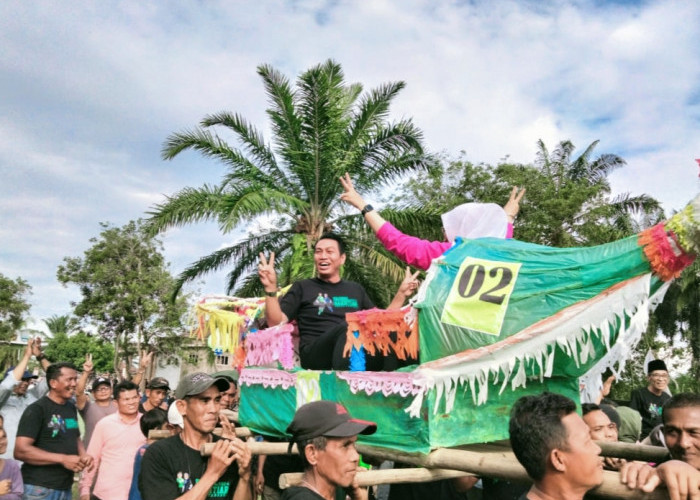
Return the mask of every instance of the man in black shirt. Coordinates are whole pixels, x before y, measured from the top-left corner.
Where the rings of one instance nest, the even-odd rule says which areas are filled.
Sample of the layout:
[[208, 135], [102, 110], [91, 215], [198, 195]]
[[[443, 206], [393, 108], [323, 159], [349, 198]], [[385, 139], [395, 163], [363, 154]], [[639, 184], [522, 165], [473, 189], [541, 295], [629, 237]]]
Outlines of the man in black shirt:
[[662, 423], [662, 407], [671, 397], [666, 391], [668, 387], [669, 375], [667, 368], [663, 360], [656, 359], [649, 362], [647, 367], [648, 379], [648, 386], [633, 391], [631, 395], [630, 407], [639, 412], [642, 417], [642, 431], [639, 439], [644, 439], [658, 425]]
[[24, 462], [22, 470], [25, 498], [34, 496], [54, 500], [70, 499], [74, 473], [93, 466], [93, 458], [86, 454], [79, 432], [76, 408], [72, 401], [77, 383], [77, 370], [69, 363], [54, 363], [47, 368], [46, 375], [49, 391], [47, 395], [28, 406], [20, 419], [14, 453], [15, 458]]
[[588, 426], [576, 412], [576, 404], [570, 399], [561, 395], [546, 392], [536, 396], [526, 396], [518, 399], [513, 407], [509, 424], [510, 441], [514, 453], [534, 483], [528, 492], [520, 498], [524, 500], [542, 500], [556, 498], [566, 498], [570, 500], [582, 500], [587, 491], [602, 483], [603, 477], [603, 460], [600, 456], [601, 450], [590, 438]]
[[358, 434], [368, 435], [374, 433], [377, 427], [375, 423], [352, 418], [343, 406], [332, 401], [315, 401], [304, 405], [299, 408], [287, 430], [296, 444], [305, 470], [301, 486], [290, 487], [282, 494], [282, 500], [335, 500], [337, 488], [345, 488], [352, 500], [367, 500], [369, 494], [365, 488], [359, 488], [354, 482], [360, 457], [355, 447]]
[[[222, 379], [216, 379], [205, 373], [194, 373], [182, 378], [175, 392], [177, 408], [184, 420], [184, 430], [179, 434], [155, 443], [148, 448], [143, 456], [138, 483], [143, 500], [203, 499], [252, 500], [252, 491], [250, 483], [250, 469], [251, 453], [246, 443], [238, 439], [230, 440], [217, 438], [212, 433], [219, 419], [221, 391], [228, 389], [228, 382]], [[213, 453], [208, 460], [201, 456], [200, 447], [207, 442], [216, 442]]]
[[[274, 253], [270, 254], [269, 262], [264, 254], [260, 254], [259, 275], [266, 294], [266, 321], [269, 326], [273, 326], [296, 319], [298, 324], [300, 339], [300, 352], [301, 366], [306, 369], [323, 370], [328, 369], [347, 370], [349, 362], [342, 354], [345, 345], [347, 325], [345, 321], [345, 313], [369, 309], [375, 307], [363, 287], [357, 283], [340, 279], [340, 270], [346, 259], [345, 248], [342, 239], [335, 234], [326, 233], [317, 241], [314, 250], [314, 259], [317, 277], [296, 282], [280, 301], [277, 296], [277, 278], [274, 266]], [[417, 288], [416, 274], [412, 275], [407, 269], [406, 275], [388, 309], [398, 309]], [[379, 369], [371, 366], [368, 361], [368, 368]]]

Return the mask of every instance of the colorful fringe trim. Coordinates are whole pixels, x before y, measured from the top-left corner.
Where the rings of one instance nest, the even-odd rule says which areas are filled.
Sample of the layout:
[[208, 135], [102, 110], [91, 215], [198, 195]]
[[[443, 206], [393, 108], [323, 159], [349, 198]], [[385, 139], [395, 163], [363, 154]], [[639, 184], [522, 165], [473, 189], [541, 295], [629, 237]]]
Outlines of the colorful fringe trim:
[[669, 281], [678, 277], [684, 269], [694, 261], [695, 257], [686, 253], [683, 249], [683, 245], [679, 244], [677, 234], [672, 230], [667, 231], [664, 223], [660, 223], [650, 228], [645, 230], [639, 234], [638, 243], [642, 247], [645, 254], [655, 275], [664, 281]]
[[263, 366], [278, 362], [285, 370], [291, 370], [294, 366], [294, 355], [292, 338], [292, 334], [295, 329], [294, 325], [289, 323], [257, 331], [251, 331], [246, 337], [245, 341], [247, 352], [245, 359], [245, 366]]
[[360, 351], [363, 347], [368, 354], [373, 355], [378, 351], [386, 356], [392, 348], [399, 359], [404, 360], [408, 357], [418, 359], [418, 320], [409, 321], [406, 317], [415, 318], [410, 309], [385, 310], [375, 309], [346, 313], [346, 320], [348, 324], [347, 339], [343, 356], [348, 357], [353, 350]]
[[220, 349], [230, 352], [235, 352], [239, 345], [242, 335], [255, 325], [256, 321], [264, 316], [264, 299], [260, 298], [245, 299], [228, 297], [205, 297], [195, 305], [196, 324], [191, 334], [201, 340], [207, 340], [209, 345], [214, 349]]

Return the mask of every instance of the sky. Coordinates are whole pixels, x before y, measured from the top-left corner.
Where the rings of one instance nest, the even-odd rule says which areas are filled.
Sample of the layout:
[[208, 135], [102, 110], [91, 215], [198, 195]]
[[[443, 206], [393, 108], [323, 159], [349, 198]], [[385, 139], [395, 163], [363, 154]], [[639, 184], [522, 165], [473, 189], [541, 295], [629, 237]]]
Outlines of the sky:
[[[532, 164], [539, 138], [551, 148], [568, 138], [581, 150], [598, 139], [597, 153], [618, 153], [628, 165], [610, 176], [613, 193], [647, 194], [661, 201], [667, 213], [681, 207], [698, 192], [700, 137], [700, 1], [492, 1], [372, 0], [120, 2], [30, 2], [10, 0], [0, 2], [0, 273], [13, 279], [23, 277], [32, 287], [30, 315], [36, 320], [70, 313], [79, 290], [58, 284], [55, 272], [65, 257], [81, 257], [104, 221], [119, 226], [145, 215], [150, 208], [184, 187], [218, 183], [225, 167], [189, 151], [168, 162], [159, 158], [162, 145], [171, 133], [195, 127], [205, 115], [225, 110], [240, 113], [270, 138], [265, 112], [267, 101], [255, 67], [269, 63], [293, 80], [301, 72], [332, 57], [342, 65], [347, 82], [361, 82], [366, 90], [392, 80], [408, 84], [394, 102], [391, 118], [410, 117], [423, 131], [427, 150], [456, 156], [463, 150], [468, 161], [496, 164], [500, 159]], [[222, 235], [213, 223], [173, 229], [163, 235], [165, 254], [175, 275], [200, 257], [232, 242], [235, 235]], [[223, 294], [225, 271], [192, 285], [198, 291]]]

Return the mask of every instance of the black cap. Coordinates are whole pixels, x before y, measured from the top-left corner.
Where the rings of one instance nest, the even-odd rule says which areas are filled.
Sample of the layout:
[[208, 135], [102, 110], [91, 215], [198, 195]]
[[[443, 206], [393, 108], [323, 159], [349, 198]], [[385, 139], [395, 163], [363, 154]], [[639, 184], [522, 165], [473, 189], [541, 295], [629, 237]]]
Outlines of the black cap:
[[656, 359], [649, 362], [647, 368], [647, 373], [649, 374], [655, 371], [668, 371], [666, 365], [664, 361], [659, 359]]
[[348, 437], [360, 434], [367, 435], [373, 434], [377, 428], [376, 423], [352, 418], [345, 407], [333, 401], [315, 401], [302, 406], [297, 410], [291, 423], [286, 431], [293, 436], [293, 440], [298, 442], [321, 436], [330, 437]]
[[184, 399], [185, 397], [199, 394], [205, 391], [214, 385], [222, 392], [229, 389], [229, 382], [224, 379], [219, 378], [215, 378], [208, 374], [201, 372], [195, 372], [184, 377], [178, 384], [175, 394], [176, 399]]
[[146, 387], [148, 389], [163, 389], [170, 390], [169, 383], [165, 378], [161, 377], [156, 377], [151, 379]]
[[111, 382], [108, 378], [102, 377], [98, 377], [93, 381], [92, 386], [92, 391], [94, 392], [97, 388], [98, 386], [103, 385], [107, 385], [111, 387]]

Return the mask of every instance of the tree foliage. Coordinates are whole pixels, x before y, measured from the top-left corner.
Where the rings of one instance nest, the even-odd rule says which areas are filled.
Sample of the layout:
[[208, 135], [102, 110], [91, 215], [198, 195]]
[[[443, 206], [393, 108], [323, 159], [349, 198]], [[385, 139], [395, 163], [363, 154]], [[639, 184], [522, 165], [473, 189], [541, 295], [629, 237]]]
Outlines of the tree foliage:
[[174, 302], [170, 300], [175, 284], [164, 258], [160, 241], [146, 234], [140, 221], [132, 221], [120, 228], [103, 223], [100, 237], [90, 239], [91, 246], [82, 257], [66, 257], [58, 269], [57, 277], [63, 285], [74, 284], [80, 288], [81, 300], [74, 304], [74, 314], [83, 322], [96, 328], [100, 337], [114, 344], [115, 348], [114, 367], [116, 371], [118, 358], [123, 356], [129, 359], [136, 350], [148, 346], [157, 349], [159, 337], [178, 335], [182, 329], [181, 320], [186, 308], [184, 297]]
[[48, 342], [45, 352], [48, 358], [55, 362], [62, 361], [72, 362], [78, 368], [82, 367], [85, 360], [85, 355], [89, 353], [92, 354], [92, 359], [95, 370], [100, 373], [105, 372], [109, 372], [113, 370], [114, 355], [114, 348], [112, 344], [101, 338], [94, 337], [89, 335], [84, 332], [79, 332], [70, 336], [63, 332], [57, 332]]
[[31, 293], [31, 287], [26, 281], [19, 277], [14, 280], [5, 276], [0, 273], [0, 340], [8, 341], [14, 339], [16, 332], [24, 323], [26, 314], [31, 307], [26, 297]]
[[[387, 279], [375, 274], [369, 276], [361, 263], [373, 261], [374, 245], [362, 245], [349, 230], [354, 227], [337, 209], [342, 188], [338, 177], [348, 171], [359, 190], [367, 191], [391, 184], [402, 174], [426, 167], [431, 160], [423, 152], [421, 133], [408, 118], [389, 123], [388, 116], [391, 102], [404, 87], [404, 82], [390, 82], [364, 93], [361, 84], [347, 84], [339, 63], [329, 60], [302, 73], [294, 85], [282, 74], [267, 64], [257, 67], [269, 100], [267, 114], [271, 122], [272, 144], [267, 143], [258, 129], [237, 113], [223, 112], [205, 117], [196, 129], [171, 134], [161, 152], [164, 159], [173, 159], [185, 150], [194, 150], [221, 163], [227, 169], [218, 185], [184, 189], [153, 208], [148, 223], [152, 234], [174, 227], [209, 220], [217, 222], [221, 231], [227, 234], [260, 215], [275, 219], [275, 229], [247, 235], [242, 241], [201, 258], [184, 271], [178, 278], [178, 286], [213, 270], [229, 268], [228, 289], [243, 295], [262, 292], [253, 271], [259, 252], [276, 251], [280, 265], [282, 286], [310, 275], [310, 248], [323, 232], [334, 229], [342, 233], [354, 249], [343, 272], [346, 278], [363, 282], [377, 304], [388, 302]], [[218, 133], [233, 134], [239, 147], [230, 146]], [[307, 251], [298, 252], [303, 244]]]

